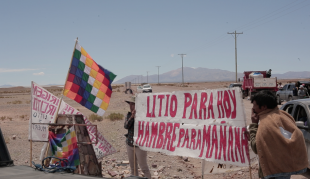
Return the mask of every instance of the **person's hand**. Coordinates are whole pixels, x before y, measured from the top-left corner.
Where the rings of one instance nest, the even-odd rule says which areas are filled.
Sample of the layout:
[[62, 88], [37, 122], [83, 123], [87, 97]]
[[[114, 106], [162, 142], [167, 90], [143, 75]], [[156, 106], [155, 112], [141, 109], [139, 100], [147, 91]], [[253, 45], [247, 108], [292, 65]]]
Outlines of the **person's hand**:
[[259, 117], [254, 111], [254, 109], [252, 109], [252, 112], [251, 117], [252, 123], [254, 123], [258, 124], [259, 118]]
[[135, 116], [136, 110], [133, 110], [131, 116], [131, 118], [135, 118]]

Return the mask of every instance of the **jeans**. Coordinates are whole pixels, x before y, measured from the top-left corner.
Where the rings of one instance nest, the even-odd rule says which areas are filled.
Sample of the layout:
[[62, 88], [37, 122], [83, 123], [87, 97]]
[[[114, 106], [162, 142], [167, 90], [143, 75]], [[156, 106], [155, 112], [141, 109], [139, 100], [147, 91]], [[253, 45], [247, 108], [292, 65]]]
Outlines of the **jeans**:
[[[151, 175], [147, 164], [147, 152], [142, 150], [138, 147], [135, 147], [135, 163], [134, 160], [134, 147], [132, 147], [126, 144], [128, 157], [129, 158], [129, 162], [131, 170], [131, 175], [138, 176], [139, 176], [138, 169], [138, 163], [140, 167], [146, 178], [151, 179]], [[134, 168], [135, 166], [135, 170], [134, 172]], [[134, 175], [135, 174], [137, 175]]]
[[308, 170], [307, 169], [308, 168], [303, 169], [299, 171], [294, 172], [284, 173], [275, 174], [264, 177], [264, 179], [290, 179], [291, 177], [291, 175], [295, 175], [299, 174], [304, 173]]

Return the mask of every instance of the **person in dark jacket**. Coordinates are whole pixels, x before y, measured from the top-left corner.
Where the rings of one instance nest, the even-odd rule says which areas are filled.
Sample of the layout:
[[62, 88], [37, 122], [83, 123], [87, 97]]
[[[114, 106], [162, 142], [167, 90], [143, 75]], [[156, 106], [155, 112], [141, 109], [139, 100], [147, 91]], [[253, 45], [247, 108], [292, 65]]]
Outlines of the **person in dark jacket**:
[[134, 138], [133, 140], [134, 132], [134, 123], [136, 111], [135, 108], [135, 97], [133, 96], [124, 102], [128, 102], [130, 108], [130, 112], [128, 112], [126, 118], [125, 117], [124, 128], [128, 129], [128, 133], [124, 136], [126, 136], [126, 144], [128, 157], [131, 170], [131, 175], [138, 176], [138, 166], [137, 164], [138, 162], [141, 169], [145, 176], [149, 179], [151, 179], [151, 175], [147, 164], [147, 152], [142, 150], [137, 146], [134, 145]]
[[269, 69], [266, 73], [266, 77], [269, 78], [271, 77], [271, 71], [273, 70]]
[[293, 97], [294, 101], [296, 99], [298, 99], [298, 90], [299, 90], [298, 86], [298, 82], [295, 82], [295, 87], [293, 89]]

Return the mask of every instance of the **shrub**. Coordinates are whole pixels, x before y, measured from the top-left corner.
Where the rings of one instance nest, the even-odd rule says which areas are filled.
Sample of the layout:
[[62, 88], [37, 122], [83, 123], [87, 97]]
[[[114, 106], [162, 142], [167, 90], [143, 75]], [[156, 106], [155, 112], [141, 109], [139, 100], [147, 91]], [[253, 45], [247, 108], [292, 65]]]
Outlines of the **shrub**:
[[116, 85], [111, 87], [113, 88], [111, 89], [116, 89], [124, 86], [122, 85]]
[[2, 121], [5, 120], [6, 116], [1, 116], [0, 118]]
[[19, 116], [20, 118], [24, 119], [26, 116], [27, 115], [23, 115]]
[[108, 115], [107, 118], [113, 121], [116, 120], [120, 120], [124, 119], [124, 115], [120, 113], [112, 113]]
[[22, 104], [22, 101], [18, 100], [16, 100], [11, 103], [13, 104]]
[[12, 117], [6, 117], [11, 121], [12, 121]]
[[96, 114], [92, 114], [89, 116], [89, 120], [93, 122], [95, 122], [97, 120], [98, 121], [102, 121], [103, 119], [103, 117]]

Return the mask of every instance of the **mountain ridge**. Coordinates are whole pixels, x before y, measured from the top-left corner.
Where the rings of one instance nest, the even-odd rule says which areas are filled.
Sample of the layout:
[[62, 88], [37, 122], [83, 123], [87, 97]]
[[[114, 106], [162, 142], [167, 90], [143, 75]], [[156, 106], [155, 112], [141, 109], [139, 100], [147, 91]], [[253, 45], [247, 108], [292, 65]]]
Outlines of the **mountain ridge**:
[[[225, 70], [217, 69], [211, 69], [199, 67], [197, 68], [185, 67], [183, 68], [184, 78], [184, 82], [200, 82], [223, 81], [235, 81], [235, 72]], [[173, 83], [182, 82], [182, 67], [165, 73], [159, 74], [159, 83]], [[271, 78], [272, 77], [276, 77], [279, 79], [293, 79], [306, 78], [310, 78], [310, 71], [303, 71], [299, 72], [289, 71], [282, 74], [272, 74]], [[126, 82], [134, 82], [134, 78], [139, 78], [139, 82], [141, 82], [141, 75], [130, 75], [116, 81], [112, 84], [120, 84]], [[147, 77], [142, 75], [142, 82], [154, 83], [158, 83], [158, 75], [150, 75]], [[243, 78], [243, 73], [238, 73], [236, 78]], [[138, 82], [138, 80], [135, 81]]]

